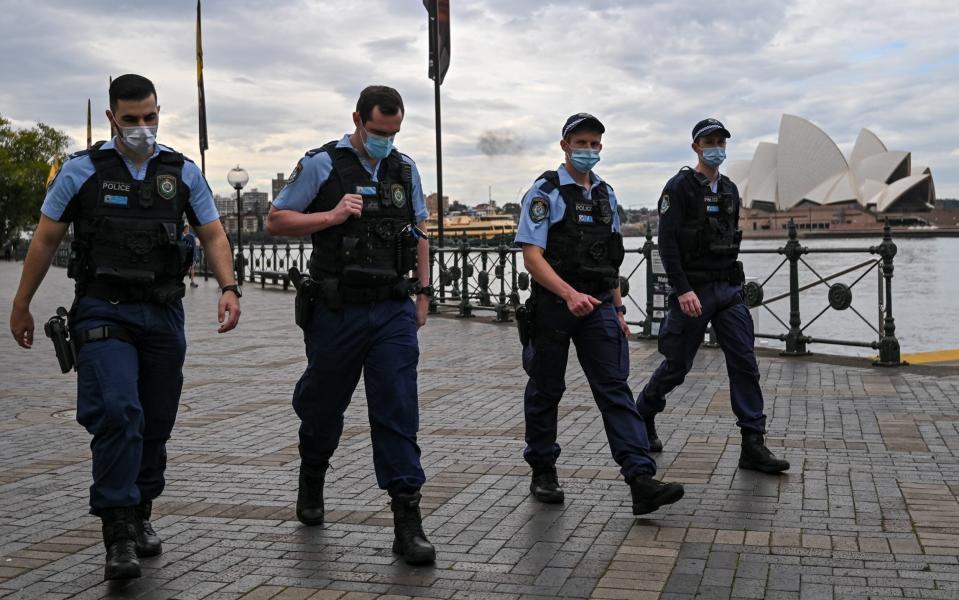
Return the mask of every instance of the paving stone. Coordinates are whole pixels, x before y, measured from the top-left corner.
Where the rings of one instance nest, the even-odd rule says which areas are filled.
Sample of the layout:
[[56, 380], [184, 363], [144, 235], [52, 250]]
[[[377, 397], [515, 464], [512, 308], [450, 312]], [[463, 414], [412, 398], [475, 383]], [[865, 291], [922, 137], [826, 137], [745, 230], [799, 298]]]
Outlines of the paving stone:
[[[758, 349], [771, 447], [794, 465], [779, 478], [738, 470], [739, 436], [730, 410], [723, 352], [703, 347], [685, 384], [672, 393], [657, 423], [667, 447], [657, 458], [663, 478], [686, 482], [686, 497], [680, 502], [638, 519], [631, 516], [628, 490], [610, 456], [601, 418], [577, 360], [571, 356], [559, 411], [560, 475], [567, 492], [565, 505], [546, 506], [528, 498], [529, 467], [522, 459], [524, 429], [522, 395], [526, 382], [512, 325], [496, 325], [487, 316], [465, 319], [434, 315], [420, 334], [420, 444], [427, 477], [422, 506], [427, 530], [439, 550], [433, 567], [408, 567], [393, 552], [388, 496], [375, 485], [364, 385], [361, 381], [345, 418], [344, 433], [327, 479], [327, 524], [309, 529], [295, 521], [298, 421], [290, 405], [291, 392], [305, 365], [301, 339], [291, 322], [293, 294], [246, 285], [242, 325], [234, 332], [220, 337], [211, 323], [218, 293], [213, 281], [203, 281], [184, 298], [189, 346], [181, 410], [170, 442], [166, 492], [155, 502], [155, 524], [164, 541], [165, 554], [144, 561], [145, 577], [127, 586], [125, 596], [160, 600], [171, 598], [343, 600], [437, 598], [516, 600], [523, 598], [764, 598], [776, 600], [860, 597], [956, 598], [959, 591], [959, 375], [951, 371], [877, 370], [862, 362], [815, 357], [797, 361]], [[7, 344], [0, 353], [1, 401], [13, 408], [0, 424], [0, 598], [104, 598], [111, 590], [100, 578], [103, 556], [98, 523], [86, 510], [90, 473], [89, 436], [65, 411], [75, 410], [75, 374], [59, 375], [49, 342], [40, 337], [29, 353]], [[37, 323], [73, 295], [62, 270], [53, 268], [33, 303]], [[639, 390], [660, 360], [654, 341], [630, 341], [631, 389]], [[0, 262], [0, 305], [9, 306], [19, 273], [19, 265]]]

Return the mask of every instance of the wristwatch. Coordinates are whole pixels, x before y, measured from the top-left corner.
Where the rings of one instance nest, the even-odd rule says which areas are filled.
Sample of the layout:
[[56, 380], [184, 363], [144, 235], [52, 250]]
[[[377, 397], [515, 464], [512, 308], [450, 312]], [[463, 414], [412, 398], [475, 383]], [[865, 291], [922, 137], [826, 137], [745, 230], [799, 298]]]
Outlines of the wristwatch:
[[233, 292], [238, 298], [242, 298], [242, 292], [239, 286], [235, 284], [231, 284], [221, 288], [221, 294], [225, 293], [229, 291]]
[[627, 311], [625, 305], [614, 306], [616, 312], [625, 315]]
[[434, 294], [434, 288], [430, 285], [425, 286], [420, 286], [418, 290], [415, 293], [418, 295], [424, 295], [431, 298]]

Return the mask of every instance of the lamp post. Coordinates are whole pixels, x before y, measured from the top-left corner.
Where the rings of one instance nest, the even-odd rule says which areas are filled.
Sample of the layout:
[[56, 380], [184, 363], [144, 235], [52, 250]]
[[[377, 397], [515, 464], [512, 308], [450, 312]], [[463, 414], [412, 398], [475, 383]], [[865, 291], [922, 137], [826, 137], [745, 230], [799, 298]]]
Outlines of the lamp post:
[[229, 171], [227, 178], [229, 183], [233, 186], [236, 191], [237, 207], [237, 237], [235, 266], [238, 284], [242, 284], [244, 280], [244, 259], [242, 243], [243, 216], [241, 194], [241, 189], [248, 183], [249, 179], [248, 173], [238, 165]]

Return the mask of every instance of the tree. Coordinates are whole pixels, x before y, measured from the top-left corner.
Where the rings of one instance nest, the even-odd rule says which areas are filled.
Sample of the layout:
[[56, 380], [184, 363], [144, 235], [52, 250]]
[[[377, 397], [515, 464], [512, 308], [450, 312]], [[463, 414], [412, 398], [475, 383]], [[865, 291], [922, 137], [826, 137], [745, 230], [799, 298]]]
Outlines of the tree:
[[30, 129], [14, 129], [10, 122], [0, 115], [0, 240], [15, 239], [21, 231], [35, 224], [39, 218], [39, 209], [45, 195], [47, 178], [52, 160], [62, 161], [70, 138], [64, 133], [42, 123]]

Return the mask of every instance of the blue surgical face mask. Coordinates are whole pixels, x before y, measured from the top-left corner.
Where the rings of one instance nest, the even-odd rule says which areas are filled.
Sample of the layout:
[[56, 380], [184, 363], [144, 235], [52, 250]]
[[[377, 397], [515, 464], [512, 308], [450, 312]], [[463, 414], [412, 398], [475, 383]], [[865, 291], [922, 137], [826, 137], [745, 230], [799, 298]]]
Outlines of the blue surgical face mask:
[[726, 157], [725, 148], [721, 147], [710, 147], [703, 149], [703, 162], [707, 165], [713, 167], [717, 167], [723, 163]]
[[393, 148], [393, 137], [387, 137], [374, 134], [369, 132], [364, 129], [366, 136], [364, 143], [364, 147], [369, 156], [375, 159], [380, 160], [387, 157], [391, 152]]
[[130, 127], [118, 127], [120, 136], [125, 146], [138, 155], [143, 156], [148, 156], [152, 154], [155, 148], [156, 141], [157, 127], [139, 126], [134, 126]]
[[580, 172], [585, 173], [591, 170], [600, 160], [599, 151], [588, 149], [573, 149], [570, 154], [570, 159], [573, 166]]

